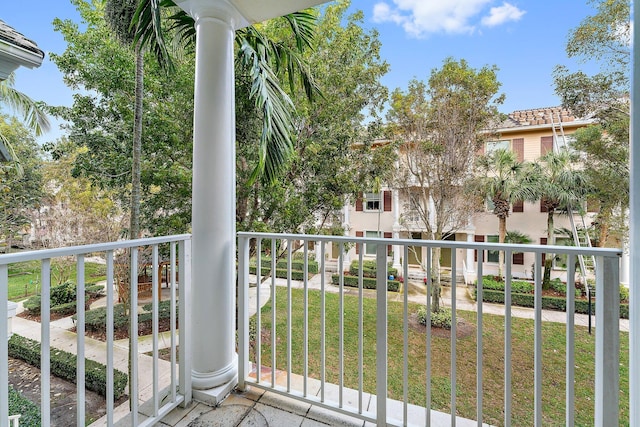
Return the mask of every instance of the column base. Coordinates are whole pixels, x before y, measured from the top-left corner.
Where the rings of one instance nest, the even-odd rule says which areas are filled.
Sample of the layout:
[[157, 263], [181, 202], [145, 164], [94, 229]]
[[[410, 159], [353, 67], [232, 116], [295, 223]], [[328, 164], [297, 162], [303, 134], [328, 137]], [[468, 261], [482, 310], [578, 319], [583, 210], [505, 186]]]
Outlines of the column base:
[[211, 406], [218, 406], [230, 393], [238, 383], [236, 375], [232, 380], [216, 387], [204, 390], [196, 389], [194, 388], [192, 391], [193, 399], [208, 405]]

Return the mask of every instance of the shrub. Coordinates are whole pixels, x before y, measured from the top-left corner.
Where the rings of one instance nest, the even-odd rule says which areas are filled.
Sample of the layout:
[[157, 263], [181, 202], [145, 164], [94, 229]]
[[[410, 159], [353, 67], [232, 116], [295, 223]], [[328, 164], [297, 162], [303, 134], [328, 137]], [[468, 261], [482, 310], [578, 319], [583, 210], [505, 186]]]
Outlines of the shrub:
[[41, 299], [40, 295], [35, 295], [24, 301], [23, 305], [26, 310], [31, 314], [35, 315], [39, 315], [41, 310]]
[[[376, 278], [377, 266], [376, 261], [372, 260], [364, 260], [362, 267], [364, 277], [372, 278]], [[356, 260], [350, 264], [349, 273], [354, 276], [359, 276], [359, 262]], [[394, 277], [398, 275], [397, 269], [389, 266], [387, 266], [387, 276], [393, 275]]]
[[[291, 266], [292, 270], [300, 271], [304, 271], [304, 259], [292, 259]], [[307, 264], [307, 271], [313, 274], [317, 274], [319, 270], [318, 262], [313, 260], [309, 260]], [[265, 268], [270, 269], [271, 267], [271, 259], [268, 257], [262, 257], [261, 260], [262, 269], [264, 270]], [[283, 259], [277, 261], [276, 265], [276, 269], [288, 269], [287, 260], [281, 260]]]
[[[558, 297], [542, 296], [542, 308], [551, 310], [566, 311], [566, 298]], [[512, 293], [512, 304], [518, 306], [534, 308], [535, 304], [534, 295], [530, 294]], [[504, 304], [505, 295], [503, 291], [483, 290], [483, 301], [486, 302]], [[575, 300], [575, 313], [588, 314], [588, 301], [584, 300]], [[629, 315], [629, 309], [628, 304], [620, 304], [620, 318], [628, 319]], [[591, 308], [592, 314], [595, 314], [595, 301]], [[474, 299], [477, 299], [477, 295], [474, 289]]]
[[[344, 274], [344, 285], [351, 287], [359, 287], [359, 278], [356, 276], [348, 275]], [[377, 283], [376, 279], [367, 277], [363, 277], [363, 289], [377, 289]], [[400, 288], [400, 282], [397, 280], [387, 280], [387, 291], [398, 292]], [[339, 285], [339, 275], [335, 273], [332, 277], [332, 284]]]
[[[436, 327], [442, 328], [450, 330], [452, 326], [452, 314], [451, 309], [447, 308], [442, 308], [437, 312], [431, 312], [431, 326]], [[420, 306], [417, 314], [419, 323], [423, 325], [427, 324], [426, 310], [426, 306]]]
[[[304, 272], [300, 270], [301, 271], [295, 270], [291, 270], [291, 279], [301, 281], [299, 280], [304, 280]], [[276, 277], [279, 278], [284, 278], [284, 279], [288, 278], [288, 269], [282, 269], [276, 268]], [[270, 273], [270, 268], [263, 267], [261, 270], [261, 274], [265, 275]], [[254, 266], [250, 266], [249, 269], [250, 274], [256, 274], [258, 269]]]
[[95, 285], [87, 285], [85, 288], [85, 294], [91, 296], [89, 297], [95, 298], [99, 297], [103, 295], [104, 287], [103, 285], [97, 285], [93, 284]]
[[13, 387], [9, 386], [9, 399], [8, 403], [9, 411], [9, 415], [15, 415], [20, 414], [19, 425], [23, 427], [39, 427], [41, 420], [41, 414], [39, 406], [33, 403], [24, 397], [17, 391]]
[[[503, 291], [505, 290], [505, 282], [501, 280], [496, 280], [494, 276], [483, 276], [482, 284], [484, 289]], [[532, 283], [520, 280], [512, 280], [511, 285], [512, 292], [523, 293], [533, 293], [535, 287]]]
[[[102, 332], [106, 330], [106, 307], [99, 307], [86, 312], [85, 317], [85, 327], [87, 331]], [[129, 316], [125, 314], [125, 308], [123, 304], [118, 304], [114, 306], [114, 329], [120, 329], [129, 327]], [[144, 323], [152, 320], [152, 303], [147, 303], [142, 308], [145, 312], [138, 314], [138, 323]], [[170, 307], [171, 301], [167, 300], [159, 303], [158, 311], [159, 319], [170, 318]], [[179, 308], [176, 306], [176, 316], [179, 312]]]
[[[41, 358], [39, 342], [14, 334], [9, 341], [9, 356], [20, 359], [40, 369]], [[50, 361], [51, 373], [56, 376], [74, 383], [76, 382], [76, 374], [77, 356], [62, 350], [52, 348], [50, 354]], [[85, 388], [106, 397], [106, 366], [89, 359], [85, 359]], [[118, 399], [123, 396], [128, 379], [126, 374], [118, 370], [114, 370], [114, 399]]]
[[[50, 312], [63, 316], [68, 316], [72, 315], [76, 313], [76, 300], [68, 303], [58, 305], [50, 308]], [[90, 298], [88, 296], [85, 296], [85, 307], [86, 309], [86, 304]]]
[[620, 284], [620, 301], [623, 302], [628, 302], [629, 300], [629, 294], [630, 296], [629, 288], [622, 284]]
[[76, 285], [70, 282], [66, 282], [60, 285], [52, 286], [50, 290], [50, 296], [51, 306], [54, 307], [62, 304], [66, 304], [70, 302], [75, 302], [76, 298]]

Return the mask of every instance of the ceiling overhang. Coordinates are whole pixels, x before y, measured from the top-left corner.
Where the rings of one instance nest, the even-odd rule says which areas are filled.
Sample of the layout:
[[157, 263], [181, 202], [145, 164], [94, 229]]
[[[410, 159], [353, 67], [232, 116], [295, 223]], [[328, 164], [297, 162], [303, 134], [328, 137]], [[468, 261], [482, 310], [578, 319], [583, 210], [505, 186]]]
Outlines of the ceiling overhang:
[[195, 18], [197, 14], [201, 14], [205, 11], [224, 11], [224, 13], [233, 15], [235, 29], [243, 28], [247, 26], [315, 6], [328, 2], [328, 0], [262, 0], [258, 1], [252, 0], [177, 0], [175, 3]]

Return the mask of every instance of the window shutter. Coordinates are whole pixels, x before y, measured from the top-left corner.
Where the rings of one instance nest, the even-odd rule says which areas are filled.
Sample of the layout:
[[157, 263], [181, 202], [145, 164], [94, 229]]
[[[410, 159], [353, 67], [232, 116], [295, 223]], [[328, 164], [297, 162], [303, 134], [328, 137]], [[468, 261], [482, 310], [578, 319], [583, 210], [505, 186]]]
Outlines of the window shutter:
[[[391, 232], [384, 232], [384, 238], [391, 238], [393, 237], [393, 233]], [[388, 255], [392, 255], [391, 254], [393, 250], [393, 245], [388, 245]]]
[[363, 202], [362, 193], [359, 193], [359, 194], [356, 200], [356, 211], [363, 211]]
[[515, 265], [524, 265], [524, 253], [513, 253], [512, 256], [512, 263]]
[[524, 160], [524, 138], [517, 138], [512, 140], [512, 149], [514, 153], [518, 162], [523, 162]]
[[545, 200], [543, 199], [541, 199], [540, 202], [540, 212], [543, 213], [549, 212], [545, 204]]
[[[356, 237], [364, 237], [364, 235], [363, 231], [356, 231]], [[356, 254], [359, 254], [359, 250], [360, 244], [356, 242], [355, 248], [356, 250]]]
[[512, 208], [512, 212], [515, 213], [520, 213], [524, 212], [524, 202], [522, 201], [517, 201], [513, 203]]
[[[483, 235], [475, 235], [474, 238], [474, 242], [484, 242], [485, 240], [485, 236]], [[474, 252], [474, 261], [477, 262], [478, 260], [478, 252], [476, 249]]]
[[553, 136], [544, 136], [542, 137], [541, 138], [541, 156], [542, 156], [551, 151], [553, 151]]
[[386, 189], [383, 193], [383, 201], [384, 205], [383, 209], [386, 213], [392, 211], [391, 191], [387, 190]]
[[[545, 236], [544, 238], [540, 238], [540, 244], [543, 245], [547, 245], [547, 239]], [[546, 259], [546, 255], [544, 252], [542, 255], [542, 264], [544, 265]]]

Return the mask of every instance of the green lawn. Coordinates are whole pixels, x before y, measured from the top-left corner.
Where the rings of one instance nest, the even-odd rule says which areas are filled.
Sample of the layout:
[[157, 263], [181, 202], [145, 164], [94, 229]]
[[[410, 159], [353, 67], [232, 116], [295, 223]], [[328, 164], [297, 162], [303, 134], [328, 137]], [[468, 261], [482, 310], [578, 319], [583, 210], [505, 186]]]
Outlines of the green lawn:
[[[512, 400], [512, 425], [533, 426], [533, 346], [534, 324], [532, 320], [514, 318], [512, 324]], [[564, 425], [565, 399], [565, 324], [543, 323], [543, 425]], [[503, 425], [504, 383], [504, 317], [485, 314], [483, 338], [484, 348], [483, 377], [483, 421], [495, 425]], [[575, 355], [576, 425], [593, 425], [594, 379], [594, 347], [595, 335], [588, 335], [586, 328], [576, 326]], [[458, 315], [474, 326], [474, 332], [457, 340], [457, 414], [467, 418], [476, 419], [476, 313], [459, 311]], [[389, 302], [388, 341], [389, 351], [388, 386], [390, 398], [402, 400], [403, 390], [403, 333], [402, 327], [403, 305]], [[432, 408], [450, 413], [450, 338], [432, 337]], [[409, 399], [411, 403], [425, 406], [426, 359], [425, 330], [409, 329]], [[357, 389], [358, 379], [357, 348], [358, 342], [358, 298], [345, 295], [344, 370], [345, 387]], [[338, 349], [338, 295], [326, 294], [326, 368], [327, 381], [337, 384], [339, 368]], [[375, 394], [375, 360], [376, 356], [375, 299], [364, 298], [364, 390]], [[320, 292], [309, 291], [309, 375], [320, 379]], [[295, 373], [302, 374], [303, 352], [303, 290], [292, 289], [292, 368]], [[277, 307], [277, 369], [286, 370], [287, 288], [277, 288]], [[621, 333], [621, 404], [620, 425], [628, 425], [628, 334]], [[262, 365], [270, 366], [271, 356], [270, 339], [262, 340]], [[271, 301], [262, 310], [263, 331], [271, 328]], [[417, 311], [418, 305], [410, 305], [410, 314]]]
[[[41, 275], [40, 262], [34, 261], [28, 262], [9, 264], [9, 276], [8, 299], [14, 301], [19, 301], [29, 296], [39, 293], [41, 284]], [[75, 282], [76, 278], [76, 266], [75, 262], [70, 264], [62, 264], [53, 259], [52, 264], [51, 284], [54, 285], [66, 279]], [[106, 278], [105, 265], [94, 263], [85, 263], [85, 284], [93, 284]]]

